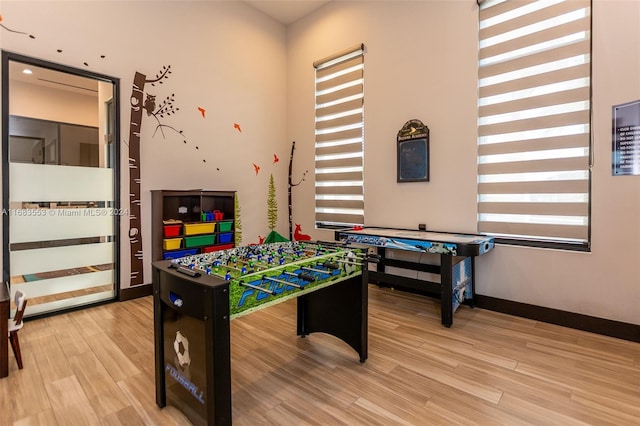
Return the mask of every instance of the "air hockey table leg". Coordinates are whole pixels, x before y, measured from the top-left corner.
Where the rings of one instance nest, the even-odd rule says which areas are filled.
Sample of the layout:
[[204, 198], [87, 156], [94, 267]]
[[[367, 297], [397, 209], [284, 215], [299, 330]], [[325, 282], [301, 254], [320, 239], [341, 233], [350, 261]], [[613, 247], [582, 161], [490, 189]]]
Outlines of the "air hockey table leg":
[[453, 256], [447, 255], [441, 255], [441, 321], [444, 326], [451, 327], [453, 320]]

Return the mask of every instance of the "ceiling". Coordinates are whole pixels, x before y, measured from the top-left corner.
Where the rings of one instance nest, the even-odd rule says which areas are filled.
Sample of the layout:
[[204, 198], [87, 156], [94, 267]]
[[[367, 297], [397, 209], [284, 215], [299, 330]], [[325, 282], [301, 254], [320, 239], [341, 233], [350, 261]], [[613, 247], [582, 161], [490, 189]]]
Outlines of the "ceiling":
[[[10, 64], [10, 79], [43, 86], [96, 96], [97, 92], [97, 82], [93, 79], [82, 77], [34, 66], [28, 66], [34, 73], [26, 76], [22, 71], [26, 65], [13, 61]], [[268, 15], [284, 25], [288, 25], [311, 13], [320, 7], [330, 2], [332, 0], [281, 0], [277, 1], [267, 0], [243, 0], [248, 4]]]
[[331, 0], [283, 0], [279, 1], [263, 0], [244, 0], [250, 5], [275, 19], [284, 25], [288, 25], [302, 18], [330, 1]]
[[[12, 81], [19, 81], [24, 83], [73, 92], [89, 96], [97, 96], [98, 92], [98, 81], [92, 78], [75, 75], [68, 73], [26, 64], [15, 61], [9, 61], [9, 79]], [[29, 74], [23, 73], [23, 69], [29, 69], [33, 73]]]

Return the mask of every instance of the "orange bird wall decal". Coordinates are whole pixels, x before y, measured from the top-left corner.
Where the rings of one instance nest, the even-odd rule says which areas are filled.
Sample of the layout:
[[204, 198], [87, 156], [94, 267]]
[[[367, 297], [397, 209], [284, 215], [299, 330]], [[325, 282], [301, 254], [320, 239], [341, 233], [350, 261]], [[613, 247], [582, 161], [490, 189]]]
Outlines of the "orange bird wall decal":
[[234, 123], [234, 128], [238, 130], [240, 132], [242, 132], [240, 125], [238, 123]]
[[254, 162], [253, 165], [256, 175], [258, 175], [260, 168], [261, 167], [256, 164]]
[[201, 107], [197, 107], [198, 110], [201, 114], [204, 119], [205, 117], [206, 110], [205, 109]]
[[274, 153], [274, 158], [273, 162], [274, 164], [279, 162], [279, 156], [278, 158], [277, 154]]

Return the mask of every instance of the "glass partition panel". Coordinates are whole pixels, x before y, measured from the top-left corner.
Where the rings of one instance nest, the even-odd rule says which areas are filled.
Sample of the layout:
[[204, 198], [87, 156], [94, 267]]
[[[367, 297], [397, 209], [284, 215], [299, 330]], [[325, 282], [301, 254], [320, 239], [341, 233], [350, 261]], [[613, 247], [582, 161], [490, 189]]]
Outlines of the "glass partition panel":
[[25, 316], [41, 315], [111, 300], [118, 296], [118, 242], [119, 218], [118, 185], [117, 110], [118, 80], [3, 52], [3, 255], [4, 279], [9, 281], [12, 293], [19, 289], [27, 294], [29, 302]]

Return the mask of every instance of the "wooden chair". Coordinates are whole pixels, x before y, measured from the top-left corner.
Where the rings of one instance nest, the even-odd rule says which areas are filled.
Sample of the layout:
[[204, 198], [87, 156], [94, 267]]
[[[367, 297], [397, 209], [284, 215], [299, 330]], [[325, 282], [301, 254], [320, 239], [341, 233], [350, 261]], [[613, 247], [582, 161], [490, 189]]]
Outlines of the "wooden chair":
[[16, 312], [13, 319], [9, 319], [8, 326], [9, 335], [8, 337], [10, 341], [19, 369], [23, 369], [23, 366], [18, 336], [18, 332], [23, 326], [23, 317], [27, 303], [27, 299], [24, 292], [17, 290], [14, 296], [14, 302], [16, 306]]

